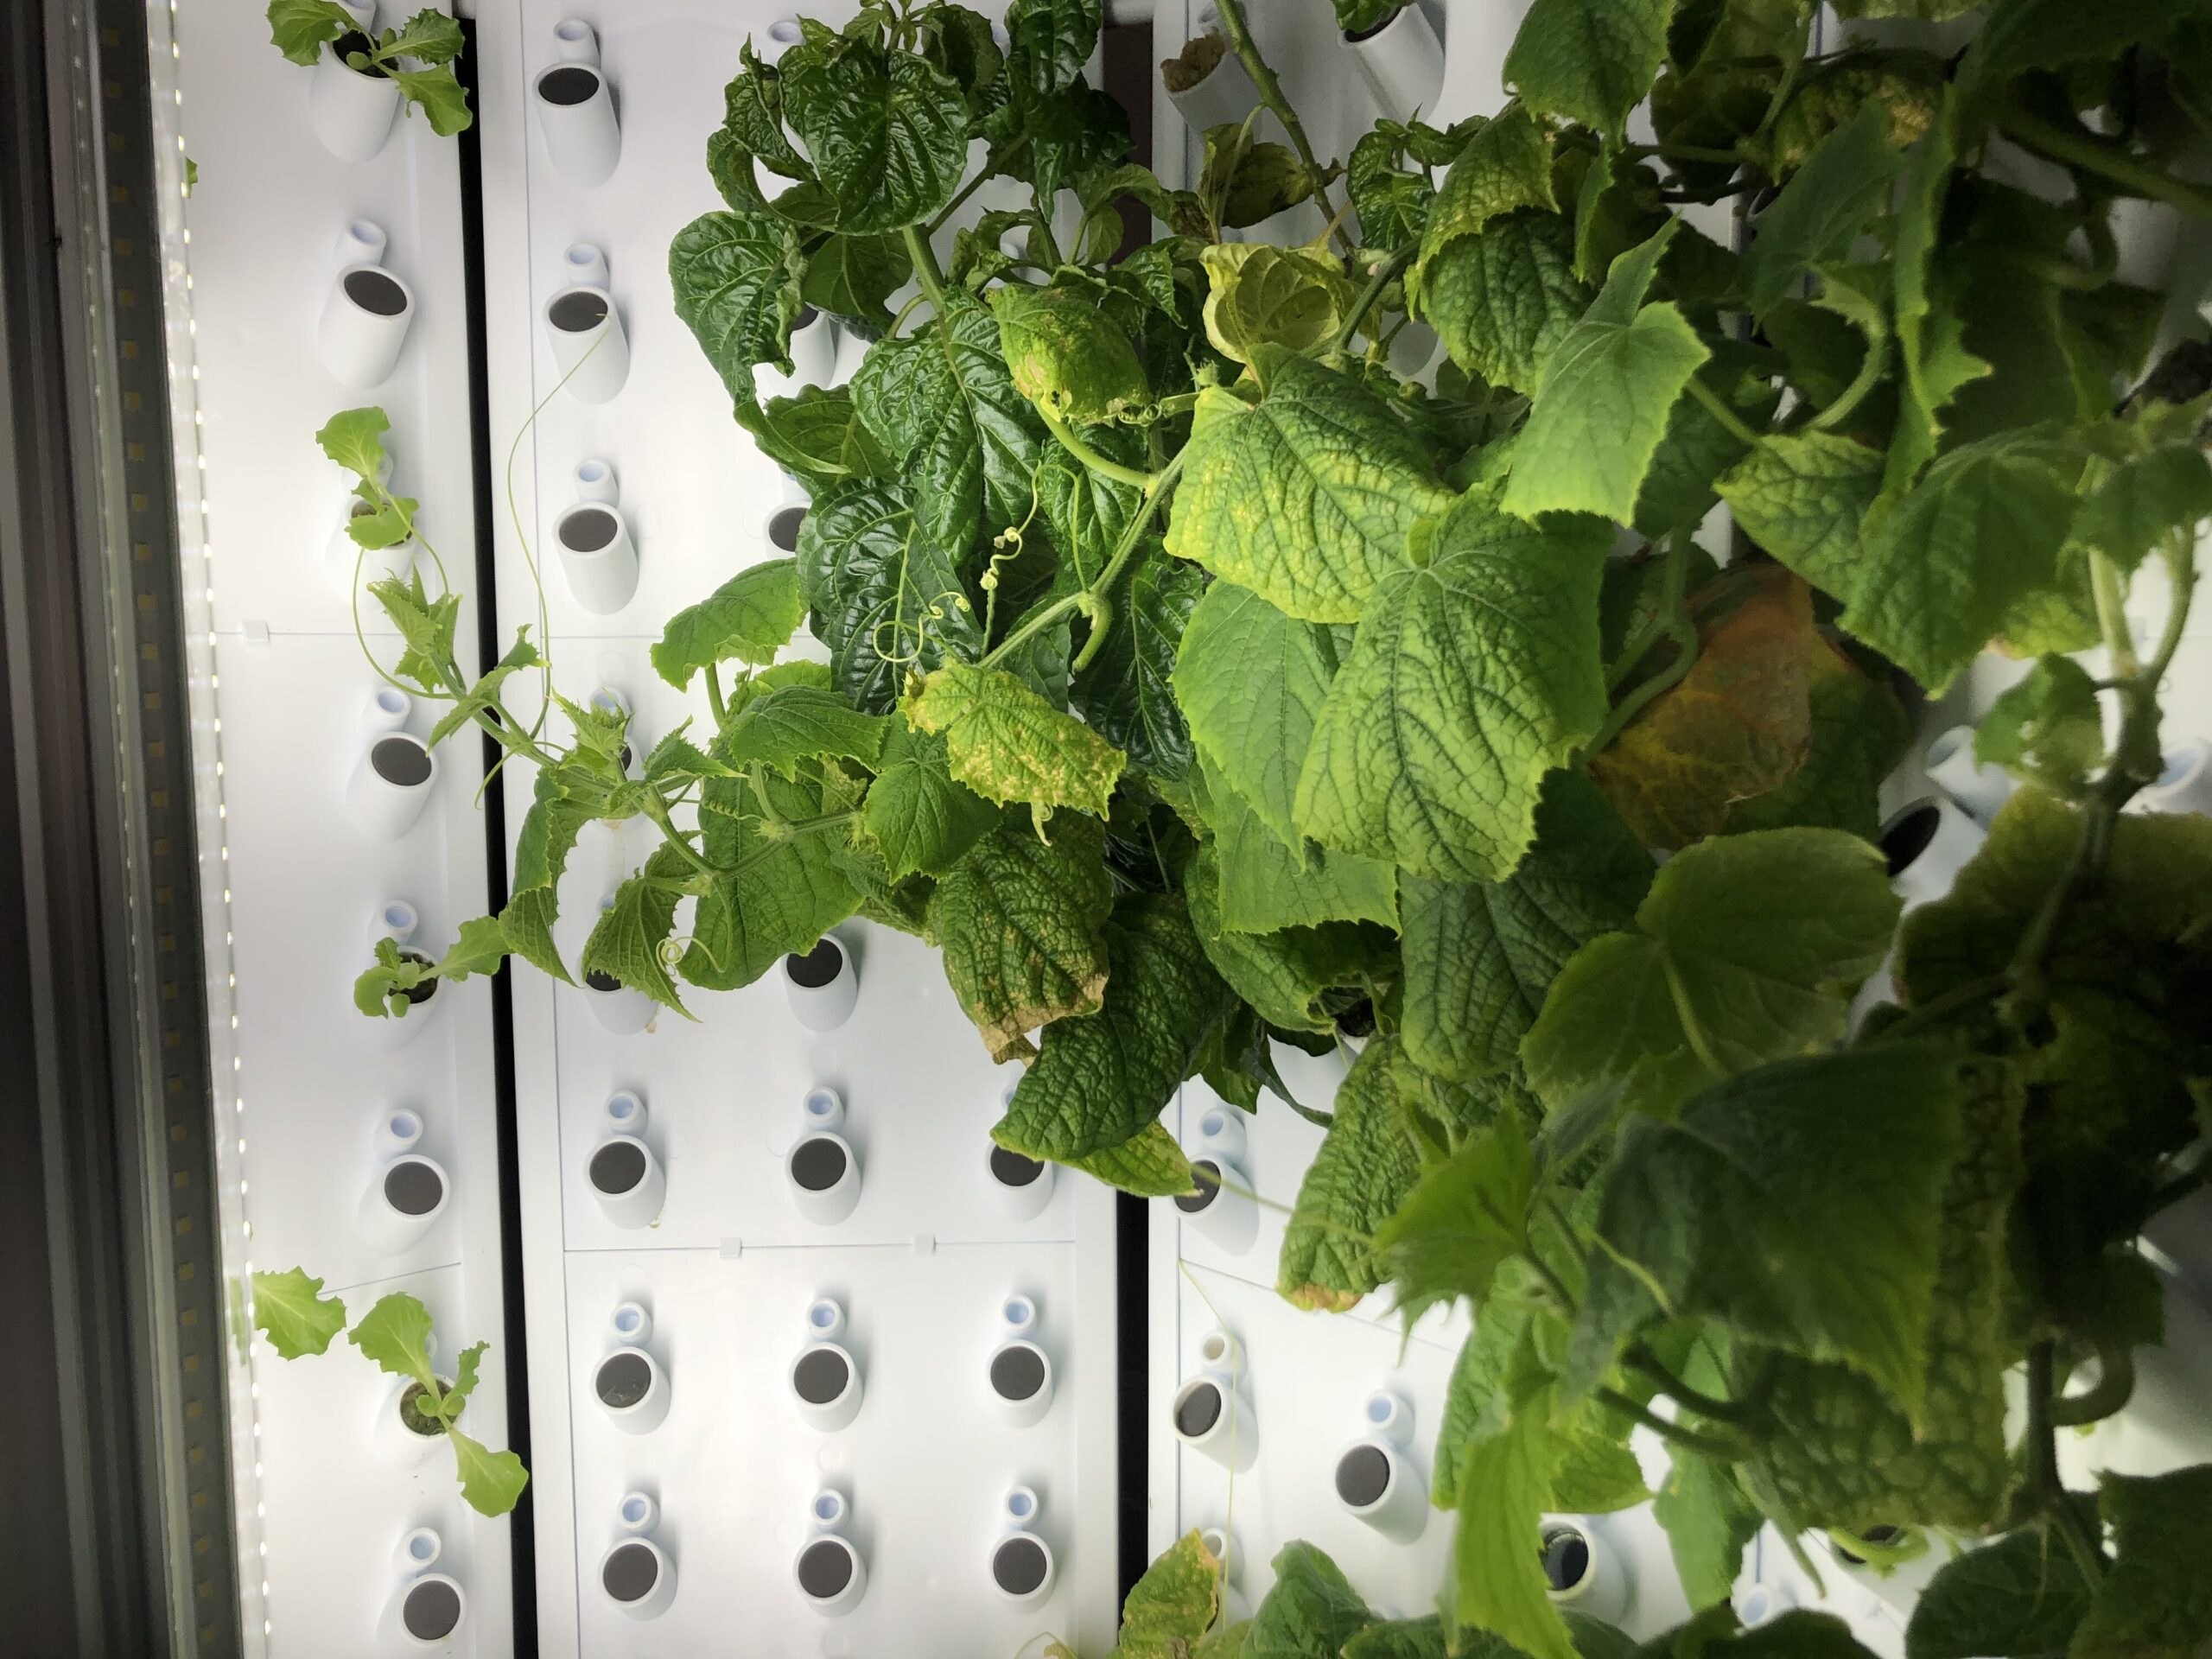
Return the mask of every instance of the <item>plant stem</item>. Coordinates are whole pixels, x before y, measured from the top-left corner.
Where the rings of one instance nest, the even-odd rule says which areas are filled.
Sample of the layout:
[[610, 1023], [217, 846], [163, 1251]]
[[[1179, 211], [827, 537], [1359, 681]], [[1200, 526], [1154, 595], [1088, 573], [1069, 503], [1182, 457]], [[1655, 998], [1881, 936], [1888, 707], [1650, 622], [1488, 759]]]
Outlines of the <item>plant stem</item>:
[[1830, 430], [1855, 410], [1881, 382], [1887, 367], [1890, 353], [1889, 335], [1885, 332], [1870, 341], [1859, 373], [1837, 397], [1807, 423], [1809, 430]]
[[2088, 791], [2076, 844], [2069, 863], [2023, 933], [2006, 971], [2014, 992], [2005, 1016], [2016, 1030], [2024, 1028], [2044, 1001], [2044, 966], [2066, 908], [2082, 884], [2101, 870], [2120, 813], [2137, 791], [2156, 778], [2160, 762], [2158, 689], [2185, 632], [2195, 581], [2194, 547], [2177, 537], [2165, 552], [2173, 580], [2173, 601], [2158, 646], [2149, 664], [2138, 664], [2124, 611], [2117, 570], [2103, 553], [2091, 553], [2092, 581], [2101, 626], [2114, 658], [2123, 719], [2112, 763]]
[[2107, 556], [2093, 551], [2090, 563], [2091, 587], [2100, 631], [2109, 654], [2113, 677], [2124, 681], [2133, 681], [2141, 671], [2131, 629], [2125, 614], [2125, 591], [2118, 569]]
[[1592, 1396], [1615, 1412], [1661, 1435], [1667, 1441], [1724, 1462], [1732, 1463], [1740, 1460], [1747, 1448], [1735, 1441], [1707, 1435], [1667, 1420], [1610, 1387], [1599, 1387]]
[[2000, 109], [1998, 123], [2005, 135], [2050, 159], [2101, 175], [2125, 194], [2164, 203], [2196, 218], [2212, 219], [2212, 194], [2164, 173], [2125, 148], [2108, 142], [2077, 124], [2070, 127], [2048, 121], [2012, 102]]
[[1394, 276], [1410, 261], [1417, 251], [1417, 243], [1397, 249], [1372, 267], [1368, 283], [1356, 299], [1355, 304], [1323, 352], [1325, 356], [1344, 352], [1353, 335]]
[[1624, 146], [1622, 153], [1632, 157], [1654, 156], [1662, 159], [1734, 164], [1741, 163], [1745, 158], [1739, 149], [1662, 143], [1644, 144], [1632, 143]]
[[2027, 1481], [2044, 1516], [2074, 1555], [2086, 1580], [2093, 1586], [2101, 1581], [2107, 1561], [2100, 1544], [2083, 1523], [2057, 1470], [2053, 1414], [2054, 1344], [2047, 1338], [2031, 1346], [2027, 1364], [2025, 1452]]
[[1685, 678], [1698, 658], [1698, 633], [1682, 602], [1687, 574], [1686, 539], [1678, 536], [1669, 546], [1665, 586], [1659, 614], [1666, 619], [1663, 632], [1677, 645], [1676, 656], [1667, 666], [1630, 694], [1614, 709], [1583, 751], [1586, 756], [1599, 754], [1647, 705]]
[[2007, 982], [2002, 976], [1994, 976], [1952, 988], [1923, 1006], [1913, 1008], [1903, 1018], [1883, 1029], [1877, 1041], [1900, 1040], [1958, 1012], [1961, 1008], [1995, 998], [2006, 988]]
[[718, 733], [727, 722], [728, 714], [725, 695], [721, 685], [717, 664], [709, 663], [705, 668], [705, 683], [713, 717]]
[[941, 315], [946, 308], [944, 278], [927, 237], [915, 225], [903, 227], [901, 233], [908, 251], [917, 280], [923, 292]]
[[657, 786], [647, 784], [643, 812], [659, 830], [667, 843], [699, 873], [711, 878], [720, 874], [716, 868], [690, 846], [688, 840], [674, 825], [665, 802], [660, 795]]
[[1690, 393], [1731, 435], [1747, 445], [1755, 445], [1762, 435], [1749, 425], [1716, 393], [1694, 375], [1688, 384]]
[[1646, 1343], [1639, 1339], [1630, 1347], [1624, 1358], [1629, 1366], [1644, 1375], [1679, 1404], [1706, 1418], [1732, 1426], [1747, 1427], [1757, 1421], [1757, 1408], [1745, 1402], [1715, 1397], [1690, 1388], [1671, 1372]]
[[1003, 150], [991, 150], [976, 174], [928, 225], [925, 234], [933, 234], [944, 226], [957, 212], [980, 188], [1029, 145], [1032, 135], [1024, 132], [1013, 140]]
[[1155, 506], [1179, 474], [1187, 450], [1179, 452], [1159, 473], [1153, 474], [1139, 509], [1132, 516], [1099, 579], [1089, 588], [1039, 608], [1023, 620], [1007, 638], [982, 658], [979, 667], [995, 667], [1019, 646], [1071, 611], [1096, 607], [1130, 561], [1150, 522]]
[[[1244, 17], [1242, 0], [1217, 0], [1217, 12], [1231, 47], [1252, 80], [1262, 103], [1280, 121], [1314, 185], [1314, 198], [1325, 219], [1334, 225], [1336, 214], [1322, 178], [1322, 170], [1300, 120], [1282, 90], [1278, 78], [1260, 53]], [[1344, 240], [1340, 227], [1337, 234]]]
[[1058, 416], [1037, 404], [1038, 412], [1056, 441], [1093, 473], [1121, 483], [1141, 489], [1150, 488], [1154, 474], [1119, 464], [1097, 453]]
[[2122, 1345], [2099, 1345], [2097, 1354], [2100, 1373], [2095, 1384], [2078, 1395], [2059, 1395], [2051, 1401], [2049, 1421], [2055, 1427], [2076, 1427], [2096, 1423], [2119, 1412], [2131, 1398], [2136, 1379], [2132, 1351]]

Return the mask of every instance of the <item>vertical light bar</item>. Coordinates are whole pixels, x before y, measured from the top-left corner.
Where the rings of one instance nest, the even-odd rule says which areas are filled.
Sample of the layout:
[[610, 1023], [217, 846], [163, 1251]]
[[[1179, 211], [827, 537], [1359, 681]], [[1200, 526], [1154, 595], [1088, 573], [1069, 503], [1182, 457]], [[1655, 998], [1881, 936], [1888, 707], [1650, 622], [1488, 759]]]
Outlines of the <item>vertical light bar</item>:
[[266, 1580], [253, 1330], [245, 1097], [238, 1044], [220, 716], [213, 620], [214, 550], [211, 541], [191, 272], [185, 123], [175, 0], [148, 0], [148, 31], [165, 334], [181, 592], [207, 1016], [217, 1210], [229, 1319], [227, 1382], [242, 1644], [257, 1659], [271, 1649], [273, 1619]]

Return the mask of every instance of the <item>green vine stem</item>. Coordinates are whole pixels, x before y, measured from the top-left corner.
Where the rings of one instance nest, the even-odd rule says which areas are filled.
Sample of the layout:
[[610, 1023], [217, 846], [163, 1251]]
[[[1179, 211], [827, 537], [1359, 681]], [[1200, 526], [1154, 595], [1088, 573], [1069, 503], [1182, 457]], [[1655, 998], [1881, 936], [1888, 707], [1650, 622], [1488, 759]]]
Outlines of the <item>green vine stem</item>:
[[1749, 1448], [1736, 1440], [1704, 1433], [1662, 1417], [1616, 1389], [1603, 1386], [1595, 1389], [1592, 1397], [1618, 1414], [1656, 1433], [1670, 1443], [1725, 1463], [1742, 1461]]
[[[1677, 646], [1676, 654], [1662, 671], [1638, 686], [1617, 706], [1584, 750], [1586, 755], [1599, 754], [1643, 709], [1686, 677], [1698, 658], [1699, 636], [1682, 600], [1687, 576], [1687, 537], [1677, 537], [1669, 548], [1664, 589], [1656, 617], [1663, 620], [1660, 632]], [[1656, 643], [1656, 638], [1637, 645], [1635, 661]]]
[[[1314, 198], [1325, 219], [1335, 225], [1337, 215], [1323, 180], [1323, 172], [1302, 124], [1281, 87], [1279, 79], [1257, 48], [1243, 14], [1243, 0], [1217, 0], [1217, 12], [1233, 51], [1253, 81], [1263, 105], [1279, 119], [1313, 182]], [[1339, 228], [1337, 233], [1349, 249], [1350, 243]]]
[[1410, 262], [1418, 251], [1418, 244], [1410, 244], [1389, 253], [1370, 267], [1370, 277], [1342, 324], [1324, 349], [1323, 356], [1332, 356], [1344, 352], [1355, 334], [1394, 277]]
[[1082, 608], [1096, 614], [1096, 608], [1133, 557], [1159, 503], [1179, 475], [1187, 448], [1169, 461], [1160, 472], [1152, 475], [1138, 509], [1131, 517], [1097, 582], [1077, 594], [1065, 597], [1029, 614], [1002, 643], [982, 658], [980, 667], [995, 667], [1020, 646], [1070, 613]]
[[1726, 430], [1745, 445], [1757, 445], [1761, 435], [1742, 420], [1738, 414], [1694, 374], [1688, 383], [1690, 393]]
[[2059, 1395], [2050, 1402], [2050, 1421], [2054, 1427], [2084, 1427], [2105, 1420], [2122, 1409], [2133, 1395], [2136, 1377], [2133, 1351], [2122, 1345], [2105, 1344], [2097, 1348], [2098, 1378], [2094, 1385], [2079, 1395]]
[[1680, 1405], [1705, 1418], [1736, 1427], [1754, 1428], [1764, 1420], [1758, 1401], [1722, 1399], [1693, 1389], [1674, 1374], [1644, 1341], [1638, 1340], [1629, 1348], [1624, 1357], [1626, 1364], [1648, 1378]]
[[2034, 1344], [2029, 1354], [2026, 1383], [2027, 1427], [2026, 1431], [2027, 1484], [2045, 1522], [2068, 1548], [2087, 1580], [2093, 1585], [2101, 1582], [2107, 1562], [2100, 1541], [2090, 1533], [2057, 1470], [2053, 1414], [2054, 1344], [2047, 1338]]
[[1149, 491], [1157, 474], [1122, 465], [1097, 453], [1057, 416], [1038, 405], [1038, 412], [1056, 441], [1093, 473], [1114, 481]]
[[1999, 110], [1999, 124], [2007, 137], [2052, 160], [2095, 174], [2113, 184], [2121, 193], [2163, 203], [2197, 219], [2212, 219], [2212, 194], [2174, 177], [2140, 159], [2123, 147], [2102, 138], [2078, 124], [2061, 125], [2025, 109], [2016, 101], [2008, 101]]
[[944, 276], [928, 238], [918, 226], [910, 225], [902, 228], [901, 234], [909, 254], [917, 282], [934, 308], [942, 315], [946, 308]]
[[976, 173], [930, 222], [925, 234], [933, 235], [950, 223], [952, 218], [982, 186], [1004, 169], [1007, 164], [1027, 149], [1031, 142], [1031, 134], [1025, 132], [1014, 138], [1002, 150], [991, 150]]

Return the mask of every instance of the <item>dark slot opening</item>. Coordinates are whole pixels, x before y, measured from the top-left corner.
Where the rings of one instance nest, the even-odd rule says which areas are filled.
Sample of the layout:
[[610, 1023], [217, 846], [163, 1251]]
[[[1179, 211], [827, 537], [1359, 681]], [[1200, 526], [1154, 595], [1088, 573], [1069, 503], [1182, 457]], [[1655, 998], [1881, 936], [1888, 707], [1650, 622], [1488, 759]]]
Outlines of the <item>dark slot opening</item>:
[[817, 1599], [830, 1599], [842, 1592], [853, 1579], [853, 1562], [847, 1547], [839, 1541], [824, 1539], [809, 1545], [800, 1556], [797, 1574], [803, 1592]]
[[842, 1397], [849, 1385], [849, 1369], [842, 1354], [825, 1346], [817, 1346], [804, 1353], [793, 1367], [792, 1378], [794, 1391], [808, 1405], [825, 1406]]
[[990, 1384], [1000, 1397], [1013, 1402], [1033, 1399], [1044, 1384], [1046, 1367], [1039, 1353], [1031, 1348], [1018, 1345], [1003, 1348], [993, 1357], [989, 1368]]
[[789, 954], [785, 960], [785, 971], [791, 982], [803, 988], [816, 989], [826, 987], [836, 980], [844, 965], [843, 951], [834, 938], [824, 935], [806, 954]]
[[381, 316], [397, 316], [406, 311], [408, 302], [404, 289], [390, 275], [378, 270], [359, 270], [348, 272], [343, 278], [343, 289], [348, 298], [362, 309]]
[[839, 1143], [821, 1135], [803, 1140], [793, 1150], [790, 1162], [791, 1177], [798, 1186], [809, 1192], [823, 1192], [833, 1187], [844, 1174], [848, 1165], [845, 1154]]
[[590, 505], [571, 512], [560, 521], [559, 534], [563, 544], [574, 552], [587, 553], [602, 550], [613, 542], [617, 532], [618, 522], [613, 514], [603, 507]]
[[591, 1158], [588, 1176], [596, 1191], [615, 1197], [632, 1190], [643, 1179], [647, 1166], [642, 1150], [633, 1143], [617, 1141], [601, 1147]]
[[583, 65], [568, 64], [548, 70], [537, 81], [538, 94], [547, 102], [556, 105], [569, 106], [582, 104], [595, 95], [601, 86], [601, 77], [595, 70]]

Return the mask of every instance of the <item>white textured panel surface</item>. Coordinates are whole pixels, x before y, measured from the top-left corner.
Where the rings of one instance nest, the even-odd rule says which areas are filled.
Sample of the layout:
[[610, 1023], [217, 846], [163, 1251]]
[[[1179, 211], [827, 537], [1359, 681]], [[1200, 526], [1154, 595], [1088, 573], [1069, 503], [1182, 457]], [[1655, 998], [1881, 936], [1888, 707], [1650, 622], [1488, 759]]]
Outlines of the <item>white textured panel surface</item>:
[[[308, 124], [309, 72], [274, 51], [260, 6], [179, 7], [175, 73], [200, 181], [185, 208], [208, 556], [206, 600], [214, 620], [209, 708], [194, 711], [200, 787], [219, 798], [222, 845], [201, 849], [229, 910], [209, 943], [228, 941], [235, 1004], [235, 1141], [253, 1268], [306, 1267], [359, 1315], [386, 1289], [415, 1288], [431, 1304], [445, 1359], [479, 1337], [493, 1344], [467, 1411], [469, 1432], [492, 1446], [507, 1441], [490, 999], [481, 982], [441, 990], [435, 1016], [403, 1048], [353, 1009], [351, 981], [367, 960], [371, 913], [388, 899], [410, 899], [422, 914], [418, 944], [437, 952], [484, 903], [484, 823], [472, 798], [480, 766], [473, 741], [444, 751], [435, 795], [411, 830], [394, 842], [365, 840], [346, 820], [344, 783], [365, 741], [360, 716], [376, 680], [324, 561], [349, 481], [317, 451], [313, 434], [339, 410], [379, 404], [391, 419], [396, 489], [421, 500], [420, 524], [463, 584], [474, 563], [458, 146], [404, 118], [372, 160], [341, 162], [321, 146]], [[239, 1563], [250, 1630], [273, 1656], [389, 1653], [372, 1624], [399, 1582], [391, 1552], [411, 1527], [435, 1525], [468, 1605], [451, 1652], [492, 1656], [512, 1649], [510, 1523], [477, 1518], [461, 1504], [450, 1458], [397, 1471], [369, 1433], [376, 1405], [394, 1386], [340, 1338], [323, 1357], [286, 1363], [255, 1342], [247, 1439], [257, 1454], [237, 1471], [241, 1510], [263, 1513], [267, 1556]], [[387, 264], [415, 293], [416, 315], [392, 375], [360, 391], [334, 378], [317, 352], [316, 321], [340, 266], [339, 235], [360, 219], [387, 233]], [[372, 1125], [396, 1105], [418, 1110], [427, 1125], [423, 1147], [453, 1179], [448, 1211], [416, 1244], [394, 1254], [362, 1238], [358, 1206], [373, 1176]], [[370, 603], [363, 614], [387, 661], [396, 648]], [[474, 660], [474, 611], [462, 608], [461, 661]], [[425, 736], [435, 713], [420, 709], [413, 729]]]
[[[989, 1128], [1011, 1069], [992, 1065], [952, 997], [933, 950], [857, 921], [840, 930], [861, 975], [857, 1011], [838, 1031], [812, 1033], [793, 1019], [779, 975], [738, 994], [689, 993], [696, 1025], [664, 1011], [646, 1033], [610, 1036], [576, 991], [522, 969], [516, 995], [543, 1649], [549, 1654], [684, 1653], [713, 1640], [740, 1654], [861, 1653], [886, 1640], [921, 1654], [1013, 1653], [1046, 1629], [1100, 1650], [1110, 1645], [1116, 1599], [1113, 1202], [1103, 1188], [1064, 1174], [1043, 1215], [1018, 1224], [1002, 1217], [982, 1181]], [[578, 698], [609, 685], [631, 699], [645, 745], [707, 709], [658, 681], [645, 654], [669, 616], [772, 552], [758, 532], [766, 510], [797, 493], [734, 423], [721, 381], [672, 309], [666, 250], [686, 221], [721, 206], [702, 162], [743, 38], [786, 13], [783, 6], [658, 0], [580, 9], [545, 0], [481, 6], [494, 467], [559, 378], [539, 317], [575, 243], [602, 249], [632, 350], [628, 380], [604, 405], [554, 394], [518, 448], [513, 477], [523, 533], [542, 568], [556, 684]], [[870, 1556], [868, 1595], [849, 1619], [827, 1624], [792, 1603], [790, 1562], [823, 1447], [788, 1408], [782, 1373], [807, 1294], [842, 1285], [873, 1370], [861, 1418], [832, 1446]], [[575, 10], [594, 27], [623, 126], [621, 160], [605, 184], [579, 188], [553, 170], [524, 92], [553, 55], [552, 25]], [[549, 546], [579, 461], [610, 461], [639, 553], [638, 593], [609, 618], [578, 606]], [[1092, 1358], [1063, 1376], [1047, 1421], [1029, 1431], [1001, 1427], [971, 1391], [997, 1295], [1018, 1287], [1042, 1295], [1050, 1340]], [[586, 1390], [616, 1289], [650, 1302], [674, 1375], [670, 1419], [645, 1436], [618, 1436]], [[640, 1092], [668, 1185], [660, 1223], [645, 1235], [613, 1226], [582, 1179], [609, 1092]], [[835, 1227], [803, 1221], [785, 1187], [781, 1154], [798, 1131], [801, 1098], [817, 1083], [840, 1090], [863, 1174], [858, 1207]], [[676, 1602], [659, 1621], [640, 1625], [613, 1609], [595, 1586], [623, 1480], [658, 1482], [659, 1537], [678, 1557]], [[1040, 1612], [1007, 1616], [982, 1574], [996, 1505], [1016, 1475], [1043, 1493], [1059, 1587]], [[601, 899], [651, 849], [651, 830], [591, 830], [569, 865], [557, 938], [572, 962]], [[521, 542], [503, 511], [499, 550], [504, 627], [537, 620]], [[510, 833], [528, 805], [531, 778], [520, 766], [507, 776]]]

